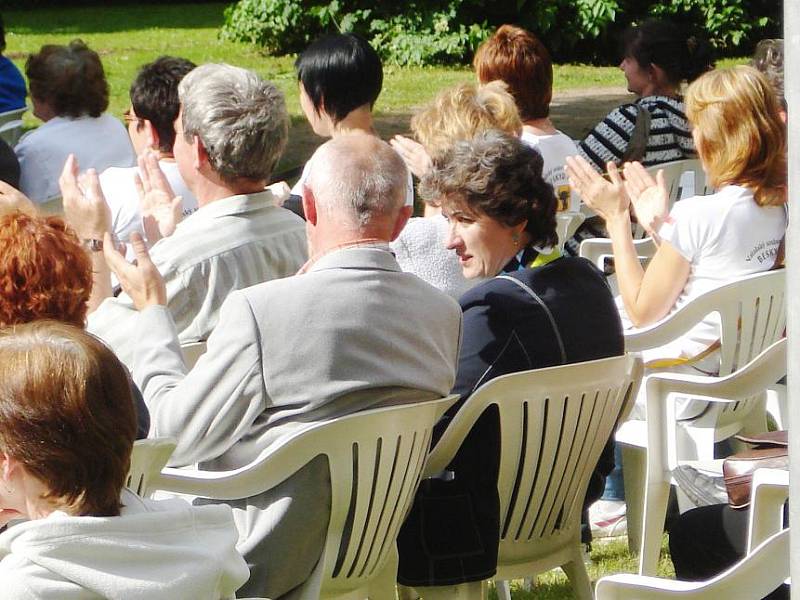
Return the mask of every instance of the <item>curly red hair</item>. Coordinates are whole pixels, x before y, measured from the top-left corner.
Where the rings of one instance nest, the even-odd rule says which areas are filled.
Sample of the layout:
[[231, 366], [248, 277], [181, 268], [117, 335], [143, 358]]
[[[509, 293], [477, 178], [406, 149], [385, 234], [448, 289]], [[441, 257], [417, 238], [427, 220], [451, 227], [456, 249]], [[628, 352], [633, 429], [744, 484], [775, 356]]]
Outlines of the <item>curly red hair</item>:
[[48, 318], [84, 327], [92, 285], [92, 270], [90, 258], [81, 246], [77, 237], [60, 218], [52, 217], [36, 217], [17, 211], [0, 217], [0, 326], [8, 326]]

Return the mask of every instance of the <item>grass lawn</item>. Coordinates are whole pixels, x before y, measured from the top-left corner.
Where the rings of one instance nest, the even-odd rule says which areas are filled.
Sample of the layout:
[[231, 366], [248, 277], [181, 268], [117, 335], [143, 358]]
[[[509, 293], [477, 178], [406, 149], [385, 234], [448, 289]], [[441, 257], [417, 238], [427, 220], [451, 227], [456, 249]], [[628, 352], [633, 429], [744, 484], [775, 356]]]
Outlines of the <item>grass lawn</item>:
[[[281, 167], [287, 168], [301, 163], [320, 142], [306, 124], [300, 109], [292, 57], [270, 57], [247, 45], [217, 40], [217, 32], [223, 20], [224, 3], [206, 3], [193, 5], [157, 5], [97, 8], [6, 10], [3, 14], [7, 30], [7, 54], [22, 70], [27, 55], [47, 43], [64, 43], [79, 37], [101, 54], [111, 89], [111, 113], [120, 117], [128, 105], [128, 88], [139, 66], [163, 54], [183, 56], [199, 64], [206, 62], [226, 62], [254, 70], [274, 82], [285, 92], [292, 123], [289, 147]], [[386, 66], [383, 92], [376, 106], [379, 128], [384, 137], [408, 129], [408, 121], [415, 108], [431, 99], [439, 90], [459, 82], [473, 80], [473, 74], [469, 68], [403, 68]], [[621, 73], [615, 67], [557, 66], [555, 76], [556, 90], [578, 87], [605, 87], [622, 85]], [[27, 127], [37, 126], [38, 121], [28, 112], [24, 120]]]

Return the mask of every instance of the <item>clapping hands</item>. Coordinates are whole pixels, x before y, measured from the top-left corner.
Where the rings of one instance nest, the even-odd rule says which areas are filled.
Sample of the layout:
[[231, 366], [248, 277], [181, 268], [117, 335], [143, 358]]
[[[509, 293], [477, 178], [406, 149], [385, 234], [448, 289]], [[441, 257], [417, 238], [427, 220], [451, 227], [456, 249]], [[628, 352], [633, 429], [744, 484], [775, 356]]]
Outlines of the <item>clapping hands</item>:
[[175, 195], [167, 179], [159, 165], [156, 153], [146, 149], [138, 158], [139, 174], [135, 176], [135, 183], [138, 194], [144, 230], [150, 244], [154, 243], [163, 237], [167, 237], [173, 234], [182, 217], [182, 198]]
[[59, 180], [65, 219], [81, 239], [86, 240], [93, 239], [102, 240], [106, 232], [111, 232], [111, 213], [100, 185], [97, 172], [93, 169], [88, 169], [83, 175], [78, 176], [79, 165], [74, 155], [70, 154], [66, 161]]
[[424, 147], [417, 142], [409, 138], [397, 135], [390, 140], [390, 144], [395, 151], [400, 155], [410, 172], [418, 178], [422, 178], [432, 168], [432, 162], [430, 157]]
[[9, 184], [4, 181], [0, 180], [0, 215], [18, 210], [28, 214], [36, 214], [37, 210], [32, 201], [24, 194]]

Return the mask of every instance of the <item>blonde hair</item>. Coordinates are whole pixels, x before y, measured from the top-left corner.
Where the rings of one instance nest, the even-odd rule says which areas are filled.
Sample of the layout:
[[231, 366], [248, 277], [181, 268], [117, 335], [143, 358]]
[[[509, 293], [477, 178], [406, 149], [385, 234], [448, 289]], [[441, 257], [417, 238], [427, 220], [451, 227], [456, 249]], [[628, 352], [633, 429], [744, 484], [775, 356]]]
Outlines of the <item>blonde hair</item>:
[[787, 146], [785, 126], [779, 114], [780, 107], [768, 80], [753, 67], [738, 66], [733, 68], [710, 71], [699, 78], [688, 87], [686, 95], [686, 114], [694, 128], [697, 149], [712, 184], [716, 186], [735, 184], [753, 189], [756, 202], [761, 206], [780, 205], [786, 202], [787, 190]]
[[507, 86], [502, 81], [494, 81], [484, 85], [464, 83], [443, 91], [425, 108], [411, 118], [411, 128], [418, 140], [426, 149], [433, 160], [440, 157], [458, 141], [472, 139], [475, 134], [490, 129], [497, 129], [513, 135], [519, 135], [523, 128], [514, 99], [507, 90]]

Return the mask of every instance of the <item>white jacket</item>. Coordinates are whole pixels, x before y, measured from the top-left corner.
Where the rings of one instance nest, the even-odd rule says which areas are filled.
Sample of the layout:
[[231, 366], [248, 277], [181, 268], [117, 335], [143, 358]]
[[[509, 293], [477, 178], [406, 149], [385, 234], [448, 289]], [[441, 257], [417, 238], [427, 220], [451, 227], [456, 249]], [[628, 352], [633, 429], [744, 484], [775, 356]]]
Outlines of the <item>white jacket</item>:
[[141, 499], [125, 489], [122, 494], [123, 508], [119, 517], [74, 517], [58, 511], [43, 519], [21, 523], [0, 534], [0, 596], [6, 600], [51, 599], [55, 600], [122, 599], [216, 600], [234, 598], [235, 591], [249, 578], [249, 571], [244, 560], [235, 549], [237, 535], [230, 508], [225, 505], [192, 506], [180, 499], [157, 501]]

